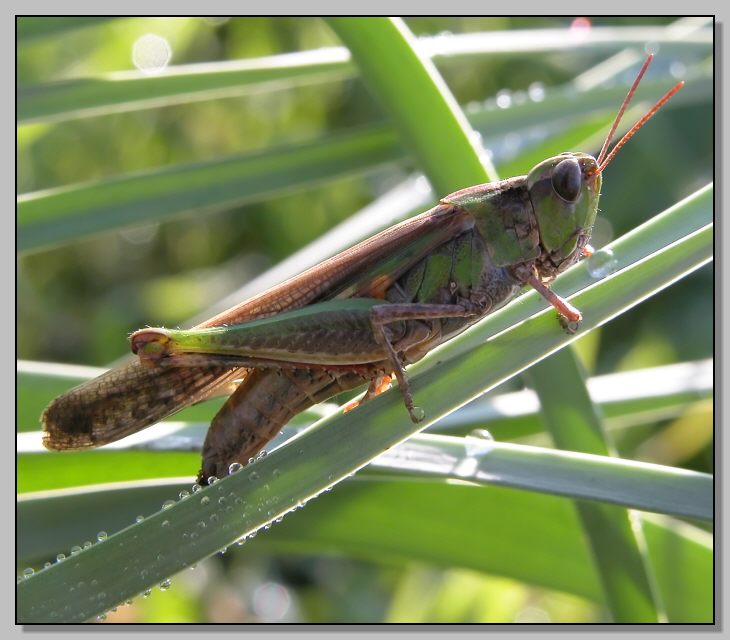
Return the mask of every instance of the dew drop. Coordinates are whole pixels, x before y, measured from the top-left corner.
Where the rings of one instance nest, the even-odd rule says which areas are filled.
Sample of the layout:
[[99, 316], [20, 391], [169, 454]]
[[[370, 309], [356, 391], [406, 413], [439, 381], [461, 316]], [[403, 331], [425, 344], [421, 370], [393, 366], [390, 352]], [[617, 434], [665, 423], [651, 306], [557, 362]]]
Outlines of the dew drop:
[[475, 429], [466, 436], [464, 444], [467, 456], [471, 458], [481, 456], [487, 454], [493, 450], [495, 439], [488, 430], [482, 429]]
[[209, 504], [210, 502], [210, 498], [207, 496], [203, 496], [201, 499], [200, 503], [204, 506]]
[[152, 591], [151, 589], [146, 589], [142, 594], [143, 598], [147, 598], [151, 595]]
[[29, 567], [23, 570], [23, 577], [27, 579], [27, 578], [31, 577], [34, 573], [34, 569]]
[[132, 52], [132, 60], [134, 65], [145, 74], [152, 75], [161, 73], [168, 65], [172, 56], [172, 52], [169, 44], [166, 39], [154, 34], [145, 34], [136, 40], [133, 45]]
[[170, 524], [169, 520], [164, 520], [161, 525], [163, 527], [168, 527]]
[[52, 566], [52, 563], [48, 561], [44, 563], [44, 569], [46, 569]]
[[181, 490], [178, 495], [179, 495], [179, 499], [184, 499], [190, 496], [190, 492], [189, 492], [186, 490]]
[[496, 96], [496, 102], [497, 106], [501, 109], [505, 109], [509, 108], [512, 104], [512, 96], [510, 90], [504, 89], [498, 92]]
[[139, 523], [143, 521], [144, 520], [144, 516], [143, 515], [140, 515], [136, 516], [136, 522]]
[[231, 475], [236, 473], [240, 471], [243, 467], [243, 465], [239, 462], [234, 462], [229, 465], [229, 474]]
[[535, 102], [542, 102], [545, 98], [546, 93], [544, 84], [540, 82], [534, 82], [529, 85], [527, 91], [529, 99]]
[[103, 531], [99, 531], [96, 536], [98, 542], [103, 542], [107, 539], [108, 535], [107, 532]]
[[161, 505], [162, 510], [165, 510], [170, 508], [174, 506], [175, 505], [175, 501], [170, 499], [171, 500], [167, 500]]
[[192, 485], [191, 489], [192, 493], [196, 493], [198, 491], [202, 488], [201, 485], [197, 484]]
[[425, 412], [421, 407], [415, 406], [413, 408], [413, 415], [416, 419], [419, 422], [425, 418]]
[[258, 480], [259, 476], [257, 472], [253, 471], [249, 474], [249, 480], [253, 482], [257, 480]]
[[216, 476], [214, 475], [210, 475], [208, 479], [208, 484], [209, 486], [215, 484], [220, 479]]
[[65, 560], [66, 558], [65, 554], [61, 553], [59, 553], [56, 557], [57, 562], [61, 562]]
[[596, 279], [604, 278], [614, 272], [615, 272], [618, 266], [618, 262], [612, 250], [604, 248], [597, 251], [586, 261], [586, 267], [590, 276]]
[[281, 471], [277, 468], [276, 468], [272, 471], [272, 475], [276, 478], [279, 478], [281, 475]]
[[71, 553], [71, 555], [75, 555], [81, 552], [82, 550], [80, 546], [76, 545], [72, 547], [70, 551]]
[[107, 618], [106, 614], [102, 613], [103, 614], [99, 614], [96, 618], [97, 621], [102, 622], [106, 620]]
[[492, 434], [488, 430], [484, 429], [475, 429], [468, 434], [468, 437], [482, 440], [493, 441], [495, 440]]
[[91, 541], [85, 541], [83, 544], [83, 548], [86, 549], [90, 548], [93, 546]]

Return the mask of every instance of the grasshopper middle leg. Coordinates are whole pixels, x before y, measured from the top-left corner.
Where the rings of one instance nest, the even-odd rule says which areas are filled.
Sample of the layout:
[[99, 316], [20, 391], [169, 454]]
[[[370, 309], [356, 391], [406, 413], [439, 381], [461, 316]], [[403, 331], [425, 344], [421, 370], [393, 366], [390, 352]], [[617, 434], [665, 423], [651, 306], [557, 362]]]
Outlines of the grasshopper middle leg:
[[388, 325], [395, 322], [414, 320], [436, 320], [448, 318], [464, 318], [476, 315], [475, 311], [461, 305], [415, 303], [395, 303], [380, 306], [376, 306], [371, 309], [371, 322], [375, 339], [386, 352], [398, 382], [405, 405], [413, 422], [417, 423], [424, 419], [425, 415], [422, 409], [415, 406], [409, 382], [402, 362], [388, 335]]

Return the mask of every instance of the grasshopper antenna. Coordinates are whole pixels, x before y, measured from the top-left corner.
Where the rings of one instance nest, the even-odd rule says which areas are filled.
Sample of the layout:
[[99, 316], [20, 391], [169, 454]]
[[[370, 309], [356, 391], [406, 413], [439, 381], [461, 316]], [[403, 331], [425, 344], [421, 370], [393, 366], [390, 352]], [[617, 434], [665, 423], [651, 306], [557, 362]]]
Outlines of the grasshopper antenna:
[[618, 151], [684, 84], [682, 80], [666, 93], [618, 142], [609, 154], [607, 152], [612, 138], [628, 105], [632, 98], [646, 70], [653, 58], [653, 54], [649, 54], [625, 98], [610, 129], [602, 148], [596, 161], [598, 166], [595, 172], [597, 174], [601, 173], [611, 161]]

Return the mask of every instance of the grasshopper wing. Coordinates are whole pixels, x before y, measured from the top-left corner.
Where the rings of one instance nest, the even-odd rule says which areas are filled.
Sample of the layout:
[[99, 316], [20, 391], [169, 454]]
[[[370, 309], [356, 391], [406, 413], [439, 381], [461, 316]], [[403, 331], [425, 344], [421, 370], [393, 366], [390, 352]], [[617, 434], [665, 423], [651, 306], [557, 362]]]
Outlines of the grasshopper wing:
[[245, 369], [198, 368], [150, 369], [142, 366], [137, 360], [127, 365], [113, 369], [72, 389], [55, 400], [46, 408], [42, 416], [44, 431], [44, 444], [48, 449], [65, 450], [100, 446], [117, 440], [163, 419], [185, 407], [207, 398], [218, 388], [246, 374]]

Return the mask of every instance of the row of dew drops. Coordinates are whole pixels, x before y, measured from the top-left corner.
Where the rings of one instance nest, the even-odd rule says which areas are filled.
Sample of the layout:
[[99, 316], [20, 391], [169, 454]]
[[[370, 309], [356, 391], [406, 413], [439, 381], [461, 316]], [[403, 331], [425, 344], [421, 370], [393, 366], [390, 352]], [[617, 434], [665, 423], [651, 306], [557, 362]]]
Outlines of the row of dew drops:
[[[235, 540], [234, 545], [242, 546], [246, 541], [255, 537], [258, 530], [269, 530], [272, 524], [282, 522], [285, 515], [303, 507], [306, 503], [324, 493], [330, 491], [332, 487], [328, 486], [320, 492], [301, 500], [289, 510], [275, 517], [276, 513], [273, 508], [266, 512], [273, 519], [258, 529], [247, 533]], [[228, 497], [222, 496], [218, 497], [219, 511], [233, 512], [233, 507], [228, 503], [229, 499], [237, 505], [242, 505], [244, 500], [231, 492]], [[184, 500], [204, 488], [200, 484], [194, 483], [190, 491], [183, 489], [178, 494], [179, 500]], [[183, 540], [191, 545], [195, 545], [199, 537], [198, 531], [183, 532]], [[88, 541], [81, 546], [72, 546], [71, 557], [94, 546]], [[16, 580], [20, 582], [35, 575], [35, 570], [28, 566]], [[238, 474], [245, 466], [239, 462], [234, 462], [229, 467], [229, 475]], [[168, 578], [159, 583], [159, 589], [164, 592], [171, 587], [172, 581]], [[100, 622], [107, 619], [107, 613], [117, 611], [117, 606], [95, 617]], [[162, 503], [161, 510], [165, 511], [177, 503], [171, 499]], [[108, 535], [104, 530], [97, 533], [97, 540], [100, 544], [107, 539]], [[248, 460], [249, 465], [264, 457], [267, 452], [263, 449], [256, 457]], [[205, 495], [201, 497], [200, 504], [205, 507], [211, 503], [211, 497]], [[249, 474], [250, 482], [259, 480], [259, 473], [252, 469]], [[219, 519], [218, 513], [211, 513], [209, 520], [214, 527]], [[56, 563], [60, 563], [68, 559], [64, 553], [59, 553], [56, 558]], [[201, 531], [208, 526], [205, 520], [200, 520], [196, 525]], [[104, 591], [95, 594], [94, 599], [99, 600], [105, 599], [107, 595]], [[148, 598], [152, 593], [152, 588], [141, 591], [142, 598]], [[220, 480], [215, 476], [209, 476], [208, 481], [209, 487]], [[274, 496], [265, 502], [274, 505], [279, 501], [278, 496]], [[140, 578], [145, 579], [150, 572], [143, 568], [140, 572]], [[138, 515], [135, 519], [136, 524], [145, 520], [144, 515]], [[170, 521], [166, 519], [161, 522], [161, 527], [170, 527]], [[272, 471], [274, 478], [279, 477], [281, 473], [277, 468]], [[229, 547], [225, 546], [216, 552], [220, 554], [225, 553]], [[98, 586], [98, 581], [94, 578], [89, 584], [93, 587]], [[52, 567], [52, 562], [45, 562], [43, 569]], [[52, 611], [49, 617], [58, 618], [58, 612]], [[328, 480], [334, 482], [336, 476], [329, 474]], [[123, 603], [130, 606], [134, 600], [128, 599]], [[163, 554], [158, 554], [157, 561], [164, 560]], [[85, 585], [82, 580], [77, 586], [82, 589]], [[195, 569], [197, 565], [193, 564], [188, 568]], [[224, 523], [223, 528], [227, 529], [229, 525]], [[263, 485], [264, 490], [268, 489], [268, 485]], [[347, 476], [354, 475], [354, 471]], [[67, 604], [66, 609], [71, 609]]]

